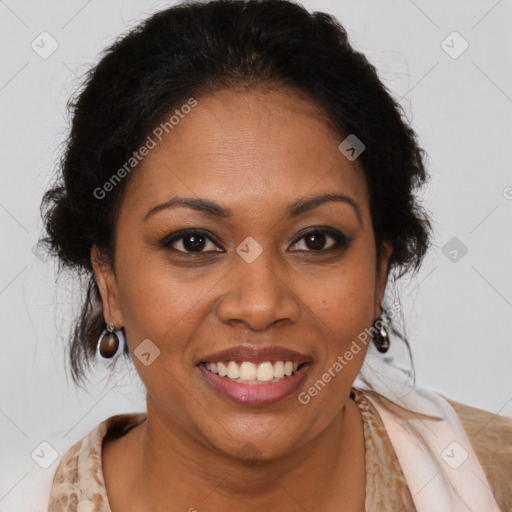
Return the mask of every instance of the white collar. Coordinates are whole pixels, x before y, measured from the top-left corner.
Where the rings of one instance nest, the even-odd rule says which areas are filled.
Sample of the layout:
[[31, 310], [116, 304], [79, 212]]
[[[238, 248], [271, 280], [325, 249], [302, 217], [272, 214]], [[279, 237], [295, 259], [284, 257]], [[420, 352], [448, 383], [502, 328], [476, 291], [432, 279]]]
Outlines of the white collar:
[[[417, 512], [502, 512], [496, 502], [483, 469], [455, 410], [445, 399], [432, 389], [416, 387], [403, 394], [388, 398], [406, 408], [415, 411], [442, 417], [443, 421], [438, 421], [418, 418], [407, 420], [402, 419], [379, 403], [369, 394], [364, 395], [378, 411], [393, 446], [411, 493]], [[415, 428], [432, 450], [434, 457], [432, 457], [411, 430], [411, 425]], [[443, 471], [453, 488], [444, 482], [442, 476]], [[459, 494], [459, 498], [453, 489]], [[364, 389], [359, 390], [364, 393]]]

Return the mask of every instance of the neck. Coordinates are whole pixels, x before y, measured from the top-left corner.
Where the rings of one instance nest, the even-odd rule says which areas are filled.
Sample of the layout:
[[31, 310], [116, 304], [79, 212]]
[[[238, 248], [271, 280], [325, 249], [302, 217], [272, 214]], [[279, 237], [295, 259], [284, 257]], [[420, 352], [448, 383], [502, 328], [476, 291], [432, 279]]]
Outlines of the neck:
[[[297, 450], [277, 458], [263, 460], [258, 458], [258, 448], [248, 443], [240, 452], [245, 460], [227, 455], [201, 442], [177, 426], [163, 421], [148, 401], [148, 419], [133, 430], [132, 442], [135, 447], [133, 464], [134, 472], [133, 479], [147, 509], [150, 503], [176, 503], [176, 509], [221, 510], [229, 505], [238, 510], [313, 510], [329, 502], [335, 493], [344, 495], [344, 504], [348, 505], [353, 498], [355, 511], [361, 503], [361, 495], [354, 495], [354, 489], [363, 490], [363, 506], [364, 502], [364, 442], [362, 431], [362, 422], [357, 405], [349, 399], [326, 429], [319, 435], [301, 446]], [[361, 444], [363, 448], [363, 459], [361, 463]]]

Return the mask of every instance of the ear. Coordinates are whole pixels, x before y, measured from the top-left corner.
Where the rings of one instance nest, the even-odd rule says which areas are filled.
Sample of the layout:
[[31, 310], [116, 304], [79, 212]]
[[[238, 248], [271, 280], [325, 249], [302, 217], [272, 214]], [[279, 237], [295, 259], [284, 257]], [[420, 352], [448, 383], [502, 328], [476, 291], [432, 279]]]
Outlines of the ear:
[[380, 258], [377, 264], [377, 269], [375, 293], [375, 299], [374, 318], [377, 318], [382, 312], [381, 306], [385, 291], [389, 268], [389, 260], [393, 251], [392, 243], [387, 239], [382, 242]]
[[115, 274], [113, 269], [106, 257], [97, 246], [93, 246], [91, 250], [91, 262], [96, 281], [98, 285], [101, 297], [104, 317], [106, 323], [113, 322], [116, 328], [119, 329], [124, 325], [118, 298], [118, 288]]

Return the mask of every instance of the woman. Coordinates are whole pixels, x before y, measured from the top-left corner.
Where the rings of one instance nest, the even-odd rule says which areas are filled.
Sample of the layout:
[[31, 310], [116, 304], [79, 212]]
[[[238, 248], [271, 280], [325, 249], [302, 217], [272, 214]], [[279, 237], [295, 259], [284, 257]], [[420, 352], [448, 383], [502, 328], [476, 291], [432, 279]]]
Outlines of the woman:
[[79, 383], [93, 360], [112, 366], [121, 354], [131, 359], [147, 390], [147, 413], [118, 415], [108, 418], [65, 453], [54, 475], [48, 511], [219, 510], [419, 511], [508, 510], [512, 507], [511, 420], [449, 400], [429, 390], [409, 386], [398, 392], [402, 372], [390, 372], [378, 390], [363, 363], [401, 340], [393, 321], [400, 305], [384, 305], [387, 281], [418, 269], [429, 246], [431, 226], [414, 193], [428, 178], [414, 131], [401, 119], [400, 110], [364, 56], [353, 50], [341, 25], [326, 13], [312, 13], [286, 0], [192, 2], [160, 11], [110, 47], [88, 78], [73, 108], [73, 122], [59, 181], [43, 198], [48, 244], [63, 265], [89, 276], [88, 294], [73, 334], [71, 360], [74, 380]]

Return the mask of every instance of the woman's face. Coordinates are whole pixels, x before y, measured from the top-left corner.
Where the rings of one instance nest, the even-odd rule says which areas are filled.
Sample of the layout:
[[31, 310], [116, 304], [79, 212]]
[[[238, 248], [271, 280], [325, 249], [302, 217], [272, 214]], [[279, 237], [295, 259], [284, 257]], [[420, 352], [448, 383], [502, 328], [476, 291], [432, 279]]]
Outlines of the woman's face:
[[[343, 138], [327, 124], [322, 112], [291, 91], [283, 89], [272, 92], [251, 91], [242, 93], [226, 90], [197, 99], [197, 103], [138, 165], [125, 190], [117, 222], [115, 274], [92, 253], [103, 301], [105, 319], [124, 327], [133, 361], [148, 391], [148, 415], [167, 428], [233, 456], [249, 444], [257, 447], [262, 457], [271, 458], [290, 452], [321, 433], [333, 420], [345, 403], [364, 358], [366, 345], [348, 361], [344, 356], [356, 339], [377, 318], [385, 286], [389, 246], [385, 246], [378, 274], [375, 243], [370, 217], [368, 191], [360, 163], [348, 159], [337, 149]], [[222, 361], [233, 372], [244, 360], [244, 376], [250, 376], [254, 367], [266, 384], [239, 385], [207, 370], [203, 363]], [[308, 361], [301, 371], [269, 385], [268, 363], [258, 370], [259, 362], [270, 361], [273, 372], [282, 372], [276, 360]], [[177, 197], [214, 203], [215, 209], [206, 211], [181, 205], [156, 208]], [[313, 207], [289, 211], [292, 206], [324, 194], [344, 196], [351, 199], [319, 202]], [[329, 382], [307, 400], [304, 394], [322, 377]], [[212, 356], [212, 354], [243, 345], [256, 351]], [[171, 235], [192, 228], [202, 233], [178, 238]], [[275, 353], [260, 354], [258, 349], [280, 347]], [[333, 371], [335, 364], [341, 356], [345, 362], [341, 370]], [[295, 355], [283, 354], [281, 349], [295, 351]], [[229, 214], [218, 216], [217, 210], [226, 210]], [[295, 378], [294, 385], [282, 383]]]

